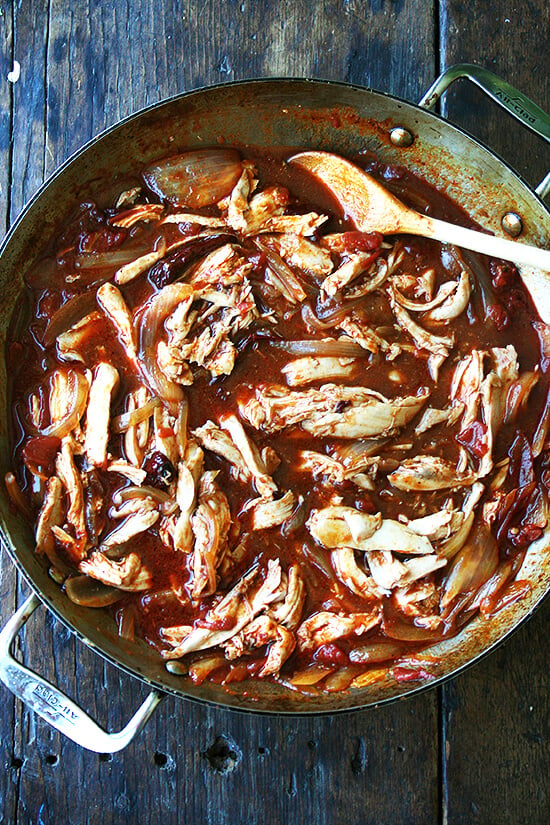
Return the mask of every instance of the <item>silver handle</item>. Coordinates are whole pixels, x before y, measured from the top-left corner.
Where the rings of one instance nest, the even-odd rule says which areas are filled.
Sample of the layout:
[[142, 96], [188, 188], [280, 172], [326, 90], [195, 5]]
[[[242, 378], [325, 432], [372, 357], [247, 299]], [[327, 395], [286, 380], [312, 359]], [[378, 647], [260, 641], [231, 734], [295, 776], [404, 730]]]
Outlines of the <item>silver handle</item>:
[[73, 741], [86, 749], [100, 753], [113, 753], [126, 747], [143, 727], [164, 695], [154, 689], [121, 732], [108, 733], [95, 722], [77, 705], [62, 692], [47, 681], [15, 660], [12, 655], [11, 649], [17, 634], [41, 602], [33, 593], [10, 619], [0, 633], [0, 680], [25, 704], [55, 728]]
[[[507, 82], [485, 68], [470, 64], [458, 64], [450, 67], [440, 75], [420, 100], [419, 105], [428, 109], [433, 108], [442, 95], [453, 82], [459, 78], [466, 78], [473, 82], [502, 107], [529, 129], [542, 138], [550, 142], [550, 116], [517, 89]], [[550, 171], [543, 180], [534, 190], [543, 199], [550, 191]]]

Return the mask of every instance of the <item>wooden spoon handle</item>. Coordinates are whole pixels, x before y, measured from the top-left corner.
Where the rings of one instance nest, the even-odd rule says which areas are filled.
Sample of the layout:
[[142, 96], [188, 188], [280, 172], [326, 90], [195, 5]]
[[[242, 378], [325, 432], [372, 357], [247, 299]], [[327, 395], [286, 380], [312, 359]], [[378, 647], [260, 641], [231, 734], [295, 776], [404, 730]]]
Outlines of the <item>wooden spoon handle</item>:
[[550, 250], [533, 247], [520, 242], [502, 238], [454, 225], [438, 219], [434, 219], [417, 213], [409, 213], [406, 220], [402, 224], [400, 231], [432, 238], [441, 242], [451, 244], [493, 257], [528, 265], [550, 272]]

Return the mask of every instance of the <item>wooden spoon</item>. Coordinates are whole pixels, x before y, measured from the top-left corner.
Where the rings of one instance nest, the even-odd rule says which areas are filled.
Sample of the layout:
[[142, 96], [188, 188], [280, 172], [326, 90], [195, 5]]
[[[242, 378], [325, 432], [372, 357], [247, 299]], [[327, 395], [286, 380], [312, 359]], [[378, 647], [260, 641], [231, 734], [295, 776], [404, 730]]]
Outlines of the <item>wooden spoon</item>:
[[550, 271], [550, 251], [454, 225], [447, 222], [422, 215], [405, 205], [368, 174], [349, 161], [328, 152], [311, 151], [297, 154], [290, 158], [289, 162], [304, 168], [326, 185], [351, 219], [359, 231], [387, 234], [410, 234], [430, 238], [494, 257]]

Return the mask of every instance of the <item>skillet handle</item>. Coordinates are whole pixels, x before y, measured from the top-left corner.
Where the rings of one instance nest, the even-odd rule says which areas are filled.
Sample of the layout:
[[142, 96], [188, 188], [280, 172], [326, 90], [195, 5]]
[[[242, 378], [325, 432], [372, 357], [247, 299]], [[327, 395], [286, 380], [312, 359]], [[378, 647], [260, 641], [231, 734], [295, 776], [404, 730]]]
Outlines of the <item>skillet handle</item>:
[[[460, 78], [466, 78], [478, 86], [497, 103], [525, 126], [544, 139], [550, 142], [550, 116], [523, 94], [507, 82], [485, 68], [476, 65], [463, 63], [451, 66], [440, 75], [420, 100], [419, 105], [427, 109], [432, 109], [449, 86], [456, 80]], [[543, 199], [550, 191], [550, 172], [534, 190]]]
[[77, 744], [89, 750], [101, 753], [113, 753], [126, 747], [143, 727], [164, 695], [160, 691], [153, 690], [124, 728], [118, 733], [108, 733], [98, 725], [80, 708], [62, 692], [41, 677], [21, 664], [12, 656], [11, 647], [18, 633], [32, 614], [41, 603], [37, 596], [32, 594], [10, 619], [0, 633], [0, 680], [26, 705], [55, 728]]

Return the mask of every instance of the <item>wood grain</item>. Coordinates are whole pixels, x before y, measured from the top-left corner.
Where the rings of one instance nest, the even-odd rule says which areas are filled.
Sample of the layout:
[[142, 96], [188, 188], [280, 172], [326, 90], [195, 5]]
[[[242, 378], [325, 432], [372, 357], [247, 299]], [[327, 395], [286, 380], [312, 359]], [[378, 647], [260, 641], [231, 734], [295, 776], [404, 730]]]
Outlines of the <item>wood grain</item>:
[[[441, 68], [461, 62], [476, 63], [496, 73], [529, 97], [546, 112], [550, 112], [550, 74], [548, 70], [548, 40], [550, 32], [550, 5], [544, 0], [521, 0], [513, 4], [505, 2], [486, 7], [485, 13], [473, 14], [471, 6], [458, 0], [443, 0], [441, 7]], [[539, 182], [550, 169], [550, 155], [547, 141], [536, 137], [509, 115], [504, 115], [501, 110], [480, 91], [465, 79], [456, 83], [443, 105], [444, 114], [480, 139], [508, 162], [534, 186]]]
[[523, 825], [548, 822], [550, 818], [550, 790], [547, 778], [550, 764], [550, 677], [548, 665], [547, 629], [550, 618], [550, 604], [546, 605], [499, 650], [444, 688], [443, 725], [447, 777], [445, 808], [447, 823], [498, 823], [504, 825]]
[[[14, 159], [15, 127], [14, 112], [22, 82], [21, 75], [17, 80], [16, 59], [21, 65], [21, 56], [17, 36], [16, 23], [11, 5], [0, 8], [0, 224], [5, 230], [20, 208], [21, 199], [18, 186], [14, 184]], [[0, 778], [0, 808], [7, 821], [14, 821], [19, 795], [19, 784], [24, 758], [16, 740], [16, 721], [20, 710], [19, 703], [5, 690], [0, 706], [1, 758], [2, 772]], [[2, 627], [17, 607], [18, 576], [12, 563], [2, 547], [0, 558], [0, 619]], [[38, 145], [43, 144], [43, 136]]]
[[[550, 797], [546, 778], [550, 770], [549, 715], [549, 677], [546, 627], [550, 614], [547, 604], [518, 634], [491, 656], [443, 689], [442, 711], [445, 767], [444, 821], [451, 823], [527, 823], [548, 821], [550, 814]], [[547, 42], [550, 29], [550, 7], [545, 0], [493, 5], [489, 14], [472, 16], [470, 7], [455, 0], [443, 4], [441, 45], [443, 62], [448, 65], [458, 62], [477, 62], [509, 81], [546, 111], [550, 112], [550, 82], [548, 70], [548, 52], [538, 45], [539, 38]], [[541, 180], [550, 167], [549, 144], [535, 137], [467, 82], [461, 80], [456, 89], [448, 94], [444, 109], [447, 116], [477, 136], [505, 158], [533, 184]]]

